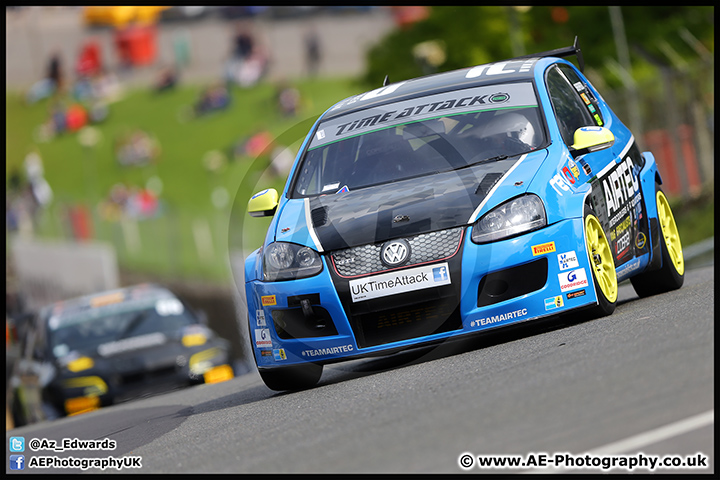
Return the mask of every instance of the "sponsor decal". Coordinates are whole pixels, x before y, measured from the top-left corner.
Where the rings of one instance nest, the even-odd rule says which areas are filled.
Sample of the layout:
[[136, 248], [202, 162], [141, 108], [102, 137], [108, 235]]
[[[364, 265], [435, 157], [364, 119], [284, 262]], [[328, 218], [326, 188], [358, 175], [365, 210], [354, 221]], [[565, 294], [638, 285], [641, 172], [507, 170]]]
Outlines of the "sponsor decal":
[[99, 345], [97, 349], [99, 355], [106, 357], [119, 353], [124, 352], [141, 349], [163, 344], [166, 342], [166, 336], [162, 333], [156, 332], [150, 334], [138, 336]]
[[562, 196], [564, 192], [570, 192], [570, 187], [565, 179], [561, 175], [557, 174], [551, 178], [549, 182], [551, 186], [558, 194]]
[[287, 359], [286, 354], [284, 349], [273, 349], [272, 352], [275, 361], [282, 361]]
[[353, 302], [357, 302], [391, 295], [444, 285], [451, 284], [448, 263], [444, 263], [436, 265], [423, 266], [400, 271], [381, 274], [349, 281], [349, 285]]
[[558, 273], [558, 278], [560, 286], [562, 292], [573, 290], [589, 286], [585, 270], [584, 268], [573, 270], [559, 274]]
[[258, 348], [265, 348], [272, 347], [272, 343], [270, 331], [269, 329], [254, 329], [255, 337], [255, 346]]
[[[501, 107], [528, 107], [538, 105], [531, 83], [505, 84], [499, 92], [497, 86], [484, 86], [427, 96], [363, 110], [326, 121], [315, 136], [309, 148], [312, 149], [353, 135], [443, 115], [495, 109]], [[400, 86], [399, 84], [382, 88], [364, 95], [357, 100], [364, 100], [391, 93]], [[354, 103], [354, 99], [346, 102], [343, 106], [348, 106]], [[492, 66], [487, 73], [493, 71]]]
[[638, 181], [633, 174], [633, 163], [631, 157], [627, 156], [624, 161], [621, 162], [606, 175], [602, 178], [602, 186], [606, 201], [607, 215], [610, 217], [619, 212], [621, 208], [631, 200], [639, 191]]
[[579, 264], [576, 253], [575, 251], [571, 251], [563, 253], [557, 255], [558, 262], [560, 270], [566, 270], [572, 268], [578, 268]]
[[567, 299], [571, 299], [579, 297], [584, 296], [586, 295], [586, 291], [587, 290], [583, 289], [581, 290], [580, 290], [572, 292], [566, 294]]
[[507, 320], [512, 319], [520, 318], [526, 316], [528, 312], [526, 308], [514, 311], [503, 314], [492, 316], [471, 321], [470, 327], [490, 325], [490, 324], [502, 322]]
[[621, 267], [617, 272], [617, 277], [619, 278], [623, 277], [632, 272], [640, 268], [641, 263], [639, 259], [635, 257], [635, 259], [628, 262]]
[[92, 298], [90, 302], [91, 307], [95, 308], [121, 302], [124, 300], [124, 292], [117, 292]]
[[257, 193], [251, 197], [251, 199], [255, 199], [265, 194], [270, 190], [268, 189], [266, 189], [262, 191]]
[[183, 305], [178, 299], [172, 298], [164, 299], [158, 301], [155, 306], [155, 309], [158, 314], [162, 316], [175, 315], [179, 315], [183, 313], [184, 309]]
[[271, 295], [269, 296], [262, 296], [261, 298], [261, 302], [263, 306], [273, 306], [277, 305], [276, 297], [275, 295]]
[[266, 326], [266, 322], [265, 315], [263, 310], [259, 309], [260, 310], [256, 310], [256, 322], [258, 327], [262, 327]]
[[643, 232], [639, 232], [636, 237], [635, 242], [635, 244], [638, 249], [642, 249], [645, 247], [646, 243], [646, 237], [644, 233]]
[[349, 192], [349, 189], [347, 185], [345, 185], [336, 192], [336, 194], [345, 193]]
[[626, 231], [621, 234], [621, 236], [617, 238], [616, 243], [616, 258], [621, 258], [628, 250], [630, 246], [630, 235], [628, 231]]
[[550, 242], [538, 245], [532, 247], [533, 256], [545, 254], [555, 252], [555, 246], [554, 242]]
[[348, 353], [353, 351], [353, 345], [349, 344], [348, 345], [336, 346], [326, 348], [305, 350], [301, 352], [301, 355], [305, 357], [314, 357], [321, 356], [334, 355], [344, 353]]
[[583, 159], [578, 160], [583, 169], [584, 173], [589, 176], [593, 175], [592, 174], [592, 169], [590, 165]]
[[616, 226], [614, 230], [610, 232], [610, 240], [614, 240], [620, 235], [628, 229], [632, 224], [632, 219], [629, 214], [623, 221]]
[[547, 298], [544, 300], [545, 308], [546, 311], [556, 309], [561, 307], [564, 306], [563, 298], [560, 294], [560, 296], [550, 297], [552, 298]]
[[261, 350], [260, 352], [261, 356], [265, 357], [269, 357], [273, 356], [273, 352], [270, 350]]
[[339, 183], [333, 183], [331, 184], [325, 185], [322, 189], [322, 193], [338, 189], [340, 185]]
[[489, 76], [504, 75], [518, 72], [524, 72], [529, 71], [533, 64], [538, 59], [529, 59], [525, 60], [520, 60], [504, 62], [500, 62], [486, 65], [480, 65], [472, 68], [465, 74], [466, 78], [476, 78], [482, 76]]
[[574, 177], [577, 178], [579, 177], [579, 168], [578, 168], [576, 163], [571, 159], [568, 161], [568, 165]]
[[564, 174], [565, 179], [571, 183], [569, 184], [574, 184], [575, 182], [575, 177], [570, 171], [568, 167], [563, 167], [562, 170], [563, 176]]

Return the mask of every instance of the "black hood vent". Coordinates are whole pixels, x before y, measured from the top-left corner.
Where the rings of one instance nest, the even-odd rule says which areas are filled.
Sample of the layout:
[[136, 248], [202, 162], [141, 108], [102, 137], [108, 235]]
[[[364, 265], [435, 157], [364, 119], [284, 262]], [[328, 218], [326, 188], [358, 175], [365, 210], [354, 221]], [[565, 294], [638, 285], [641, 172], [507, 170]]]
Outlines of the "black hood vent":
[[503, 177], [504, 173], [496, 173], [495, 172], [486, 174], [483, 178], [474, 193], [484, 198], [501, 178]]
[[311, 219], [313, 227], [317, 228], [326, 225], [328, 220], [328, 206], [323, 206], [315, 208], [311, 211]]

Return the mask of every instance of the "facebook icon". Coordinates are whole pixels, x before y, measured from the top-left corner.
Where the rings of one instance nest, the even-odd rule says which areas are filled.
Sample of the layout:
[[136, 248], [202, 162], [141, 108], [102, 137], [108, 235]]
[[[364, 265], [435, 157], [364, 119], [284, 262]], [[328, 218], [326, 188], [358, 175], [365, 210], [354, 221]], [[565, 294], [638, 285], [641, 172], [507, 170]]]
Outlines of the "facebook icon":
[[13, 470], [24, 470], [24, 455], [11, 455], [10, 458], [10, 469]]
[[440, 266], [442, 267], [433, 268], [432, 273], [433, 271], [433, 278], [435, 282], [446, 282], [448, 279], [447, 267], [445, 266]]

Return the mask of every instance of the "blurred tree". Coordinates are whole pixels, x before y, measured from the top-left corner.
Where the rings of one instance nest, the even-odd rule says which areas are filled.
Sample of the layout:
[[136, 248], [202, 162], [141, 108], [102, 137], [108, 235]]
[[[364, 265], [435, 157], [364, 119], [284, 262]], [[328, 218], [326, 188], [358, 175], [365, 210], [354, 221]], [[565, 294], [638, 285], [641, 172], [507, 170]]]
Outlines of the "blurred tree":
[[[423, 67], [413, 55], [413, 47], [425, 41], [441, 41], [445, 46], [446, 60], [435, 68], [439, 72], [510, 58], [519, 41], [526, 53], [540, 52], [571, 45], [577, 34], [585, 61], [600, 73], [607, 83], [617, 85], [620, 79], [605, 67], [607, 59], [618, 57], [608, 6], [538, 6], [530, 7], [488, 6], [449, 6], [432, 8], [428, 17], [403, 29], [392, 32], [368, 52], [368, 68], [361, 81], [369, 88], [380, 87], [386, 74], [391, 83], [423, 75]], [[668, 54], [675, 52], [681, 57], [698, 58], [697, 44], [694, 48], [688, 38], [697, 39], [702, 47], [711, 53], [714, 49], [714, 6], [624, 6], [621, 10], [632, 61], [640, 71], [650, 76], [652, 69], [647, 68], [652, 62], [671, 63]], [[520, 32], [509, 30], [513, 24]], [[689, 32], [692, 37], [688, 37], [683, 31]]]

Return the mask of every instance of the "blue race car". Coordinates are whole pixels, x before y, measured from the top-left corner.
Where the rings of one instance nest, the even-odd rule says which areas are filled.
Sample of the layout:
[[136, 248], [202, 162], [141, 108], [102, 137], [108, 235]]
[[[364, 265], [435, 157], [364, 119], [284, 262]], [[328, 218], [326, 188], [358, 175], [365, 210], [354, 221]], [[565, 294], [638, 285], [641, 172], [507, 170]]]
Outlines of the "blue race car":
[[[633, 136], [582, 74], [583, 60], [577, 41], [570, 47], [395, 83], [340, 101], [319, 117], [303, 143], [282, 194], [271, 188], [257, 193], [247, 203], [251, 216], [273, 216], [264, 244], [246, 259], [244, 272], [252, 347], [262, 380], [273, 390], [305, 389], [318, 383], [324, 364], [442, 342], [525, 321], [566, 313], [595, 317], [612, 314], [617, 303], [618, 283], [628, 278], [641, 298], [681, 287], [685, 275], [680, 238], [651, 152], [641, 152]], [[561, 57], [576, 55], [580, 69]]]

